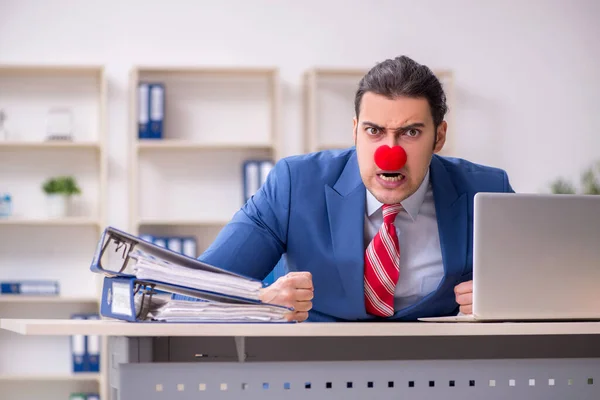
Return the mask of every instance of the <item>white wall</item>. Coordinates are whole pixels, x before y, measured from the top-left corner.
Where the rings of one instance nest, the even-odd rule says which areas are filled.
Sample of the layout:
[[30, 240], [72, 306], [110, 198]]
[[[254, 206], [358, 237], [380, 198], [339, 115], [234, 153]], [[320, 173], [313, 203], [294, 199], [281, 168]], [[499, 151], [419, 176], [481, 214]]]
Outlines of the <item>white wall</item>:
[[[433, 68], [449, 68], [455, 71], [457, 97], [455, 126], [457, 151], [462, 157], [508, 169], [515, 190], [533, 192], [546, 190], [548, 182], [559, 175], [577, 179], [581, 170], [600, 157], [600, 23], [600, 2], [595, 0], [554, 1], [466, 1], [340, 1], [308, 0], [302, 1], [234, 0], [223, 1], [91, 0], [0, 0], [0, 63], [98, 63], [107, 65], [109, 84], [110, 173], [109, 198], [109, 224], [127, 227], [127, 83], [129, 67], [134, 64], [274, 65], [281, 67], [284, 101], [282, 124], [285, 137], [284, 156], [302, 151], [300, 77], [304, 69], [314, 66], [364, 67], [403, 53]], [[351, 136], [351, 120], [344, 128]]]

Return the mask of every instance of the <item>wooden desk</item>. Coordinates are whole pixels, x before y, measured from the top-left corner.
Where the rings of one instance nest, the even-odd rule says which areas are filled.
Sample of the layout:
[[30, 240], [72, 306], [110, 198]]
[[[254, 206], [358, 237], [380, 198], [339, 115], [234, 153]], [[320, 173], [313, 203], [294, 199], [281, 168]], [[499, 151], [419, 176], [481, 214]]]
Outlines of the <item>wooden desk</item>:
[[222, 399], [331, 399], [454, 399], [477, 398], [496, 399], [600, 399], [600, 322], [539, 323], [355, 323], [247, 324], [188, 324], [134, 323], [106, 320], [97, 321], [73, 320], [26, 320], [2, 319], [0, 328], [25, 335], [102, 335], [109, 339], [111, 399]]

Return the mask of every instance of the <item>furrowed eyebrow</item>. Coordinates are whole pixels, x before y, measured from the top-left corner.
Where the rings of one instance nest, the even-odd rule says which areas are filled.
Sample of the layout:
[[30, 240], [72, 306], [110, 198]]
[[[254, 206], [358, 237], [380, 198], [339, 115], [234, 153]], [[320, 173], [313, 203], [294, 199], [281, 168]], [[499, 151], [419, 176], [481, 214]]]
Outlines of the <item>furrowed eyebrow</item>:
[[[395, 132], [400, 132], [409, 130], [417, 128], [424, 128], [425, 124], [421, 122], [411, 124], [407, 125], [394, 129]], [[369, 121], [363, 121], [362, 124], [364, 126], [368, 126], [376, 128], [380, 130], [385, 130], [385, 128]]]
[[380, 130], [386, 130], [383, 127], [369, 121], [363, 121], [362, 124], [364, 126], [368, 126], [376, 128]]
[[420, 123], [415, 123], [400, 127], [395, 130], [397, 132], [405, 131], [417, 128], [424, 128], [426, 124], [418, 122]]

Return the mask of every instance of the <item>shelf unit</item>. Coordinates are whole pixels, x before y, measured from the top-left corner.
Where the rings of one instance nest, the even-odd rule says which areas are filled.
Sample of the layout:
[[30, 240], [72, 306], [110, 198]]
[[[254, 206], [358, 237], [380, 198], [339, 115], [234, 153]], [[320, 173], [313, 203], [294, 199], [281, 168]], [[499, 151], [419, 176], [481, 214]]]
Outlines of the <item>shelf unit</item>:
[[[75, 313], [98, 313], [102, 279], [89, 271], [90, 261], [106, 220], [106, 190], [108, 177], [106, 148], [107, 136], [106, 129], [107, 85], [104, 68], [100, 65], [0, 65], [0, 109], [6, 113], [5, 125], [9, 133], [8, 139], [0, 138], [0, 193], [9, 192], [12, 198], [12, 216], [0, 218], [0, 281], [47, 279], [59, 281], [60, 296], [0, 295], [0, 317], [29, 315], [33, 318], [68, 318]], [[100, 373], [72, 373], [70, 338], [30, 338], [26, 340], [1, 332], [0, 337], [0, 391], [3, 399], [43, 397], [49, 399], [66, 399], [71, 392], [90, 391], [99, 393], [102, 398], [107, 398], [106, 340], [102, 340]], [[42, 185], [47, 178], [59, 175], [73, 175], [82, 190], [81, 196], [74, 196], [69, 216], [54, 218], [48, 217]], [[47, 112], [54, 107], [70, 109], [72, 117], [72, 139], [67, 141], [46, 140]]]
[[[317, 67], [306, 70], [303, 77], [304, 116], [304, 148], [306, 152], [347, 148], [353, 146], [352, 133], [352, 121], [355, 115], [354, 108], [354, 98], [360, 79], [368, 72], [368, 68], [346, 68]], [[446, 144], [440, 155], [450, 155], [453, 151], [452, 141], [453, 137], [452, 130], [453, 126], [454, 82], [452, 70], [433, 70], [435, 74], [441, 82], [444, 88], [450, 110], [446, 117], [449, 126]]]
[[[278, 114], [280, 106], [279, 72], [277, 68], [188, 67], [139, 66], [132, 68], [130, 75], [130, 123], [129, 127], [130, 147], [130, 229], [132, 233], [160, 236], [194, 236], [197, 242], [197, 255], [203, 252], [243, 203], [242, 165], [245, 160], [254, 159], [277, 161], [281, 156]], [[161, 139], [140, 139], [138, 133], [138, 86], [139, 82], [162, 82], [165, 88], [163, 133]]]

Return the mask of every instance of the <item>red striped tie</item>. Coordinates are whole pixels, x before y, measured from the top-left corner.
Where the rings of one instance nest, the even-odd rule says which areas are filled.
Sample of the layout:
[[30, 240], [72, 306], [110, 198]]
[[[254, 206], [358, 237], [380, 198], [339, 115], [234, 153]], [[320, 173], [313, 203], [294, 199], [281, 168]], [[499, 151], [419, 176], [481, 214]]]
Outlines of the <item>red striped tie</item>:
[[388, 317], [394, 315], [394, 297], [395, 287], [399, 277], [399, 269], [400, 251], [396, 231], [393, 223], [397, 215], [402, 209], [401, 204], [393, 204], [391, 205], [383, 204], [383, 224], [367, 248], [365, 254], [364, 282], [365, 290], [365, 303], [367, 312], [373, 315]]

